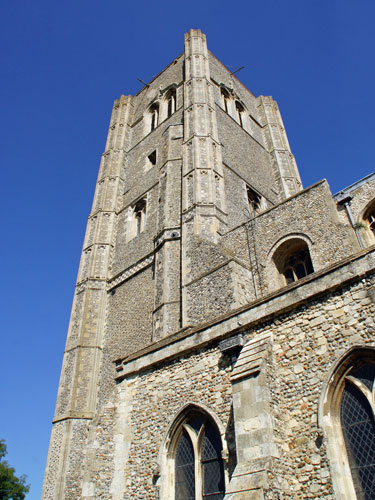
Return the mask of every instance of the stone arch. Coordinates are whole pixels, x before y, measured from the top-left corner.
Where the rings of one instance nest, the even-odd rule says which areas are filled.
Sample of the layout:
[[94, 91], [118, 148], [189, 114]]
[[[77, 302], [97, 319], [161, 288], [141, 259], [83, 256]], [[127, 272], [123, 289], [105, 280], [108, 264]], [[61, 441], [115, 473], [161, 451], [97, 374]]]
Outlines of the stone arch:
[[[347, 387], [357, 387], [358, 381], [352, 374], [361, 367], [372, 366], [375, 372], [375, 347], [371, 346], [355, 345], [350, 348], [337, 359], [327, 375], [322, 390], [318, 407], [318, 425], [322, 432], [326, 442], [326, 447], [335, 494], [338, 500], [351, 500], [357, 498], [356, 488], [353, 479], [344, 434], [342, 429], [341, 406], [344, 393]], [[374, 402], [372, 397], [372, 413], [374, 413]]]
[[[293, 233], [282, 237], [274, 243], [268, 252], [266, 259], [267, 276], [270, 288], [270, 290], [275, 290], [281, 287], [285, 286], [306, 276], [314, 271], [311, 247], [313, 244], [311, 238], [303, 233]], [[291, 262], [294, 257], [295, 263]]]
[[227, 477], [226, 462], [228, 455], [227, 444], [225, 438], [225, 428], [216, 414], [204, 404], [195, 402], [188, 402], [174, 414], [165, 432], [159, 452], [158, 462], [159, 464], [159, 476], [156, 484], [160, 487], [160, 498], [167, 500], [174, 500], [175, 496], [174, 483], [174, 463], [176, 450], [183, 423], [188, 420], [189, 416], [195, 413], [200, 414], [212, 423], [220, 439], [224, 471], [225, 484], [227, 484]]

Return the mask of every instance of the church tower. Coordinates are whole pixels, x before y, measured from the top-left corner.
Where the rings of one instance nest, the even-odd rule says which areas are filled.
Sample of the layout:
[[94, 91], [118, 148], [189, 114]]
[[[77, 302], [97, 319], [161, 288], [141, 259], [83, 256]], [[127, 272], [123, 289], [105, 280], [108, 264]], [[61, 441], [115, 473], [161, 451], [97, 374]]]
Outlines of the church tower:
[[[295, 290], [327, 265], [333, 266], [346, 257], [361, 250], [357, 234], [343, 212], [338, 210], [325, 181], [304, 191], [276, 102], [270, 97], [254, 96], [207, 48], [205, 35], [196, 29], [186, 34], [184, 52], [134, 96], [122, 96], [115, 100], [83, 246], [61, 374], [42, 496], [43, 500], [162, 498], [231, 498], [260, 498], [271, 498], [271, 491], [283, 491], [280, 468], [282, 425], [275, 429], [276, 394], [271, 375], [280, 376], [273, 364], [278, 351], [272, 347], [273, 331], [265, 322], [301, 305], [301, 298]], [[331, 227], [331, 244], [325, 249], [320, 217], [323, 211]], [[178, 465], [179, 456], [192, 452], [193, 478], [188, 485], [187, 464]], [[280, 290], [286, 287], [294, 297], [276, 299]], [[209, 464], [214, 464], [210, 486], [207, 481]], [[274, 485], [270, 479], [270, 469], [279, 478]], [[177, 496], [188, 490], [196, 496]], [[211, 449], [214, 455], [205, 458], [206, 449]], [[265, 329], [254, 333], [261, 323]]]

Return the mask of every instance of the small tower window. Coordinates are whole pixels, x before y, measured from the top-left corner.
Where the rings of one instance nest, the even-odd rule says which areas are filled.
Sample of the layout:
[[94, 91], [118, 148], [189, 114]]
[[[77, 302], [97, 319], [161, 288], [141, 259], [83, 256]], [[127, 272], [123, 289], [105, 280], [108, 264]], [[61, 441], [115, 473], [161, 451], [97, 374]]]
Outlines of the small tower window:
[[150, 109], [150, 119], [151, 117], [150, 126], [150, 131], [152, 131], [158, 126], [159, 118], [159, 105], [156, 103], [152, 105]]
[[221, 96], [223, 109], [224, 109], [226, 113], [229, 113], [229, 106], [230, 96], [228, 92], [225, 88], [221, 87]]
[[246, 186], [247, 198], [248, 203], [250, 212], [250, 215], [258, 214], [261, 208], [261, 196], [248, 186]]
[[243, 120], [244, 108], [237, 100], [235, 104], [237, 119], [242, 128], [243, 128]]
[[129, 215], [128, 224], [128, 241], [132, 239], [141, 233], [145, 229], [146, 219], [146, 213], [147, 201], [146, 196], [137, 202], [132, 206], [130, 207], [129, 211], [130, 211]]
[[167, 118], [169, 118], [176, 110], [176, 91], [177, 90], [173, 89], [169, 91], [167, 95]]
[[140, 200], [135, 204], [134, 209], [134, 215], [136, 223], [136, 235], [143, 231], [145, 223], [146, 211], [146, 199], [144, 198]]

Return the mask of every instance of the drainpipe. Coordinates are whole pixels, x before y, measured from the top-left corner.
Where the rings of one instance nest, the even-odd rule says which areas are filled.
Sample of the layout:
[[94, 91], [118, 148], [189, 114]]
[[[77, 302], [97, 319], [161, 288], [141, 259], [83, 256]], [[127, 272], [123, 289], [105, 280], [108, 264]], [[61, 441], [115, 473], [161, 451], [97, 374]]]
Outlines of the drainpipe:
[[350, 203], [352, 198], [351, 196], [347, 196], [343, 198], [342, 198], [337, 201], [337, 203], [344, 206], [347, 216], [356, 235], [359, 244], [361, 248], [365, 247], [359, 232], [358, 228], [356, 228], [351, 210], [350, 205]]

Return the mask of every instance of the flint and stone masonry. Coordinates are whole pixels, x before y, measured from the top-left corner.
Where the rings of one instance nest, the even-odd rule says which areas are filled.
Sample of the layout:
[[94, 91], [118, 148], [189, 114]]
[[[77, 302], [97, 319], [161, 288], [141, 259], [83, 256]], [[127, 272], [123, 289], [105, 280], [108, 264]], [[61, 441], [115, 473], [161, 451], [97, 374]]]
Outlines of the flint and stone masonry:
[[[375, 436], [373, 390], [375, 357], [375, 177], [374, 173], [333, 196], [325, 179], [304, 190], [276, 102], [270, 97], [254, 96], [207, 48], [205, 35], [198, 29], [185, 34], [185, 50], [135, 96], [122, 96], [115, 101], [82, 251], [56, 405], [42, 496], [43, 500], [149, 499], [174, 500], [353, 499], [374, 498], [375, 465], [355, 455], [349, 444], [360, 450], [366, 440], [373, 446]], [[369, 418], [366, 432], [357, 421], [349, 428], [343, 420], [352, 397]], [[202, 444], [210, 433], [217, 453], [209, 470]], [[184, 438], [192, 455], [190, 463], [181, 462], [180, 449]], [[197, 421], [204, 422], [198, 435]]]

